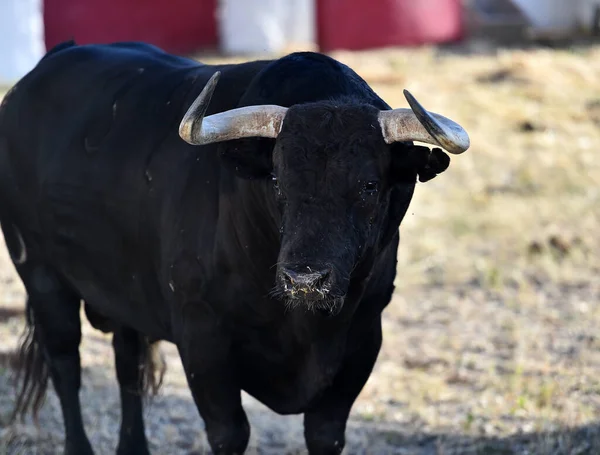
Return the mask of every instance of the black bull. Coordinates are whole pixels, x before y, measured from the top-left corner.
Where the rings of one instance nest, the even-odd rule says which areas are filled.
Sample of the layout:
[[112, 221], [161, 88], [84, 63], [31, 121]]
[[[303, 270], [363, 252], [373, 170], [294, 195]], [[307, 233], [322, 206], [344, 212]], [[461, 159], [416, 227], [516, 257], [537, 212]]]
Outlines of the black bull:
[[[400, 223], [410, 203], [417, 179], [427, 181], [446, 169], [450, 158], [440, 149], [413, 145], [413, 140], [425, 140], [459, 154], [468, 147], [468, 136], [455, 124], [439, 125], [407, 94], [413, 110], [396, 122], [382, 120], [391, 110], [354, 71], [330, 58], [316, 53], [296, 53], [277, 60], [210, 66], [167, 54], [151, 46], [135, 43], [83, 46], [67, 43], [54, 48], [7, 95], [0, 110], [0, 220], [9, 252], [28, 294], [28, 332], [21, 349], [23, 378], [15, 415], [40, 407], [48, 378], [52, 379], [62, 407], [66, 434], [65, 453], [83, 455], [92, 453], [80, 413], [80, 301], [93, 327], [112, 333], [122, 404], [122, 420], [118, 454], [148, 453], [139, 391], [153, 382], [153, 343], [164, 339], [177, 345], [193, 397], [206, 426], [208, 439], [215, 454], [243, 453], [251, 432], [241, 402], [243, 389], [280, 414], [304, 413], [305, 439], [311, 455], [342, 452], [346, 422], [353, 403], [371, 372], [382, 342], [381, 314], [393, 294]], [[248, 106], [253, 108], [225, 120], [210, 115]], [[462, 146], [448, 139], [451, 130], [462, 137]]]

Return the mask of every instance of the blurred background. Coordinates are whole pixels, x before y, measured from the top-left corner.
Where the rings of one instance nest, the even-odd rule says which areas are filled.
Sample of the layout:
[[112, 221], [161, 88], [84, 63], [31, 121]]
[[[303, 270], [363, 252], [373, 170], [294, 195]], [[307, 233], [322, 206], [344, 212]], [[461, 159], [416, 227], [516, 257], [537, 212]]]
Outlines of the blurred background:
[[282, 52], [294, 48], [311, 48], [326, 52], [337, 49], [356, 50], [395, 46], [409, 46], [460, 41], [480, 35], [513, 44], [527, 38], [567, 38], [578, 32], [597, 36], [600, 24], [598, 0], [346, 0], [23, 0], [2, 0], [0, 7], [1, 44], [0, 51], [0, 79], [9, 82], [20, 77], [31, 68], [47, 49], [63, 41], [73, 38], [81, 44], [117, 41], [146, 41], [175, 53], [190, 53], [203, 49], [212, 49], [225, 54], [249, 54]]
[[80, 44], [130, 40], [147, 41], [174, 53], [192, 53], [202, 49], [210, 49], [227, 54], [250, 54], [283, 52], [292, 48], [315, 49], [326, 52], [338, 49], [357, 50], [395, 46], [409, 46], [460, 41], [480, 35], [513, 44], [525, 38], [568, 38], [577, 33], [598, 34], [600, 23], [599, 0], [258, 0], [2, 0], [0, 7], [0, 29], [2, 33], [0, 52], [0, 79], [10, 82], [27, 72], [48, 48], [73, 37]]
[[[600, 30], [600, 0], [0, 0], [0, 84], [6, 89], [32, 68], [48, 48], [71, 37], [81, 44], [138, 39], [208, 63], [278, 56], [294, 50], [319, 50], [353, 67], [392, 107], [407, 107], [401, 90], [407, 88], [429, 109], [458, 121], [471, 135], [472, 149], [454, 158], [448, 171], [430, 182], [419, 185], [402, 227], [395, 296], [384, 315], [384, 343], [375, 370], [356, 403], [348, 431], [348, 454], [600, 454]], [[24, 291], [3, 247], [0, 252], [0, 454], [60, 453], [63, 431], [57, 398], [50, 393], [37, 428], [30, 422], [8, 426], [8, 416], [14, 401], [12, 363], [23, 324]], [[169, 368], [162, 393], [146, 407], [147, 433], [154, 454], [207, 454], [208, 446], [173, 345], [164, 345]], [[97, 454], [114, 453], [119, 423], [119, 402], [110, 337], [94, 330], [85, 321], [82, 347], [84, 419]], [[301, 416], [279, 417], [244, 395], [252, 428], [250, 454], [304, 453]]]

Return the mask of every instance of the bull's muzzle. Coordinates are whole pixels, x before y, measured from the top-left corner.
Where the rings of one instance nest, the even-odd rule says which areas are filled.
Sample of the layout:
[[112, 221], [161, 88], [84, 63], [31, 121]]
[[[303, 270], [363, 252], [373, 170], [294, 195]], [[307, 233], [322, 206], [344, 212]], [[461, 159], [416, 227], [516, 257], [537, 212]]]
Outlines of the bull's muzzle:
[[301, 266], [297, 267], [289, 266], [283, 266], [280, 270], [280, 279], [284, 290], [288, 297], [301, 299], [314, 300], [320, 300], [328, 298], [331, 288], [332, 271], [329, 267], [313, 268], [309, 266]]

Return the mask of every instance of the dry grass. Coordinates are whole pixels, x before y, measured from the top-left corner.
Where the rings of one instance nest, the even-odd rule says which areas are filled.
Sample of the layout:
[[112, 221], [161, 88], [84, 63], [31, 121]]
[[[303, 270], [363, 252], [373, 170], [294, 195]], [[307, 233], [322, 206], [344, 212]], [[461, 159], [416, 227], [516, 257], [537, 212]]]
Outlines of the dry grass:
[[[464, 56], [441, 54], [432, 49], [334, 54], [362, 74], [391, 106], [406, 106], [401, 88], [408, 88], [428, 109], [449, 116], [467, 128], [473, 145], [465, 155], [453, 157], [451, 168], [440, 177], [419, 187], [403, 227], [396, 297], [385, 314], [384, 347], [374, 373], [357, 402], [349, 435], [351, 453], [486, 453], [587, 454], [600, 453], [600, 308], [600, 81], [600, 46], [572, 50], [504, 51], [495, 56]], [[185, 453], [206, 448], [176, 357], [169, 346], [171, 368], [163, 395], [148, 412], [150, 436], [156, 453]], [[92, 435], [102, 453], [111, 453], [118, 416], [109, 339], [88, 329], [84, 350], [85, 376], [86, 387], [86, 418], [104, 429]], [[300, 419], [276, 417], [248, 399], [254, 433], [252, 445], [261, 453], [294, 453], [302, 446]], [[55, 398], [51, 399], [43, 417], [51, 429], [49, 439], [33, 435], [28, 427], [0, 430], [0, 441], [46, 442], [39, 447], [60, 447], [61, 431]], [[4, 256], [0, 305], [11, 306], [20, 303], [22, 290]], [[14, 344], [19, 322], [14, 317], [0, 326], [6, 350]], [[0, 389], [7, 390], [6, 374], [0, 374]], [[110, 417], [100, 417], [104, 409]]]
[[[384, 72], [400, 71], [404, 79], [399, 84], [410, 89], [428, 108], [454, 118], [469, 129], [473, 147], [464, 155], [454, 158], [450, 170], [440, 178], [419, 187], [409, 217], [402, 226], [403, 243], [399, 257], [398, 296], [386, 318], [386, 348], [376, 377], [363, 393], [384, 401], [392, 398], [406, 404], [400, 415], [417, 415], [426, 427], [470, 434], [502, 435], [591, 424], [599, 416], [598, 385], [600, 312], [597, 305], [600, 295], [600, 168], [598, 157], [600, 145], [600, 47], [575, 52], [542, 50], [505, 52], [495, 57], [437, 57], [432, 53], [404, 56], [374, 57]], [[393, 105], [404, 105], [398, 84], [374, 83], [375, 89]], [[388, 405], [383, 415], [391, 418]]]

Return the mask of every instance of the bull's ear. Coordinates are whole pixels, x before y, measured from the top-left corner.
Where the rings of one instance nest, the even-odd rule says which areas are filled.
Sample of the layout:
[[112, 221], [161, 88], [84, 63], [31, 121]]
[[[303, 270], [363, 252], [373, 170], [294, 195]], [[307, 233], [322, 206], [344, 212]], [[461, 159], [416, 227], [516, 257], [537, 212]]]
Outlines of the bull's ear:
[[443, 151], [439, 148], [429, 149], [429, 147], [420, 146], [398, 143], [392, 145], [392, 179], [398, 183], [415, 183], [417, 177], [420, 182], [427, 182], [443, 172], [449, 167], [450, 161], [450, 157]]
[[274, 139], [253, 138], [233, 140], [219, 145], [219, 156], [223, 165], [229, 170], [241, 178], [248, 179], [260, 179], [269, 177], [272, 172], [272, 151], [275, 143]]

